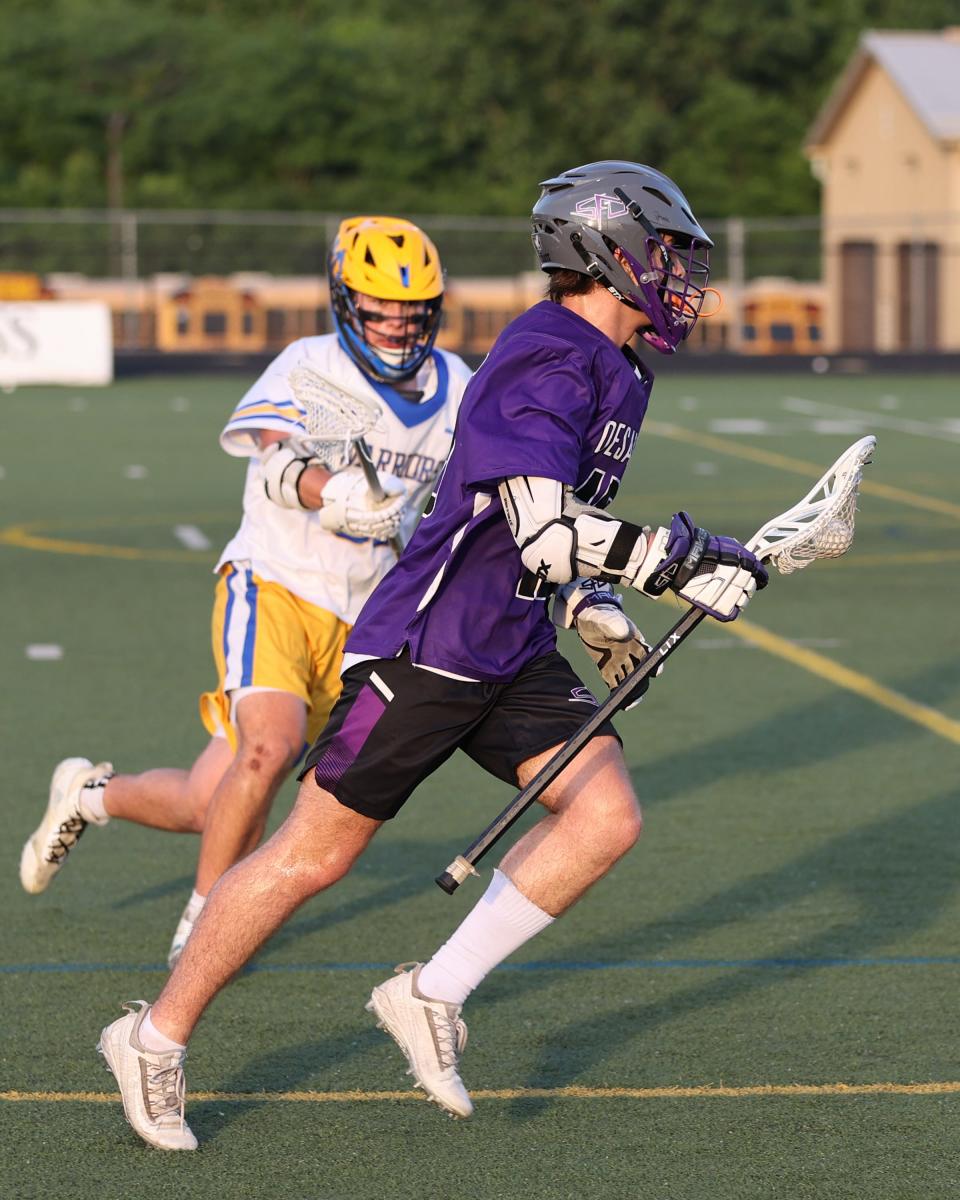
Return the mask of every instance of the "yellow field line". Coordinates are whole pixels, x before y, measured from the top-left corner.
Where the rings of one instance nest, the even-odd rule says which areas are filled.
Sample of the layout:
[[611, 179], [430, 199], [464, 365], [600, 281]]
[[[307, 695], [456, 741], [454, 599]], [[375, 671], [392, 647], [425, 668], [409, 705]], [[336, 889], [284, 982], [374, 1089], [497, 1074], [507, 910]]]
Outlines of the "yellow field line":
[[[671, 439], [794, 473], [808, 475], [812, 483], [823, 474], [825, 467], [770, 451], [744, 445], [710, 434], [692, 431], [669, 423], [646, 420], [643, 431]], [[913, 507], [960, 519], [960, 505], [939, 498], [924, 495], [865, 479], [861, 485], [861, 492], [874, 495]]]
[[[212, 558], [212, 551], [194, 551], [161, 548], [146, 549], [72, 540], [50, 536], [42, 531], [70, 529], [70, 521], [55, 519], [20, 523], [0, 529], [0, 544], [55, 553], [113, 558], [124, 560], [144, 560], [178, 562], [201, 562]], [[191, 514], [187, 517], [154, 514], [150, 516], [94, 518], [77, 523], [84, 529], [119, 528], [172, 525], [188, 520], [196, 523], [221, 522], [229, 518], [222, 513]]]
[[[548, 1088], [537, 1087], [476, 1090], [470, 1092], [474, 1100], [572, 1099], [673, 1099], [879, 1095], [940, 1095], [960, 1093], [960, 1081], [932, 1081], [923, 1083], [904, 1083], [884, 1082], [865, 1084], [832, 1083], [820, 1084], [772, 1084], [737, 1086], [710, 1085], [649, 1087], [645, 1088], [572, 1086]], [[426, 1100], [422, 1093], [414, 1091], [354, 1091], [190, 1092], [190, 1101], [269, 1103], [285, 1102], [336, 1103]], [[44, 1102], [119, 1103], [118, 1093], [78, 1092], [32, 1092], [0, 1091], [0, 1102]]]
[[808, 648], [801, 647], [769, 631], [740, 618], [737, 622], [727, 625], [727, 631], [732, 634], [868, 700], [955, 743], [960, 745], [960, 723], [925, 705], [916, 702], [884, 686], [870, 677], [840, 665]]
[[64, 554], [113, 558], [124, 560], [146, 560], [176, 562], [197, 562], [213, 559], [212, 551], [196, 551], [165, 549], [143, 549], [94, 543], [72, 541], [27, 533], [22, 527], [13, 526], [0, 531], [0, 544]]

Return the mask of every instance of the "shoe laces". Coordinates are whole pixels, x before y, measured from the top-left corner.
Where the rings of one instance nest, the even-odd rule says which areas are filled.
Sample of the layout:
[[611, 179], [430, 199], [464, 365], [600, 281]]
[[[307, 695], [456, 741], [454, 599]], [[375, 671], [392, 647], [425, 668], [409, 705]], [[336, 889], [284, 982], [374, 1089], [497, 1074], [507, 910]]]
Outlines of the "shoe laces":
[[438, 1058], [442, 1069], [457, 1068], [459, 1060], [467, 1044], [467, 1025], [461, 1018], [450, 1016], [446, 1005], [437, 1003], [430, 1006], [434, 1016], [434, 1027], [438, 1049]]
[[[430, 1016], [436, 1040], [440, 1065], [444, 1069], [457, 1067], [459, 1056], [463, 1054], [467, 1044], [468, 1034], [467, 1025], [460, 1017], [460, 1009], [456, 1006], [440, 1000], [433, 1000], [423, 996], [422, 1000]], [[394, 967], [394, 974], [403, 974], [422, 966], [418, 961], [408, 961]]]
[[63, 821], [59, 826], [54, 837], [50, 839], [45, 857], [47, 862], [58, 864], [63, 862], [83, 833], [88, 823], [78, 813]]
[[185, 1079], [182, 1066], [185, 1055], [181, 1052], [173, 1051], [164, 1054], [148, 1053], [144, 1055], [146, 1104], [151, 1118], [158, 1122], [163, 1122], [175, 1114], [181, 1128], [185, 1121]]

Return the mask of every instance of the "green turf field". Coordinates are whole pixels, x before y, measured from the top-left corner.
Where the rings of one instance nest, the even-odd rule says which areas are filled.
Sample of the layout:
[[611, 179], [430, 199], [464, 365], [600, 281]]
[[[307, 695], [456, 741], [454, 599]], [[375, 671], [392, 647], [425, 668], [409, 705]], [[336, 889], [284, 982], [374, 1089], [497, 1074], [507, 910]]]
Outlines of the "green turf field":
[[[399, 1054], [362, 1009], [369, 990], [395, 962], [428, 956], [482, 890], [474, 880], [449, 899], [431, 881], [509, 799], [510, 791], [456, 758], [422, 789], [343, 884], [308, 904], [215, 1004], [195, 1036], [186, 1070], [199, 1154], [171, 1156], [145, 1148], [127, 1127], [93, 1046], [124, 1000], [156, 997], [169, 939], [191, 885], [196, 842], [117, 823], [90, 830], [48, 893], [28, 898], [16, 878], [21, 844], [39, 820], [53, 763], [72, 754], [112, 760], [121, 771], [188, 763], [204, 743], [196, 696], [213, 681], [208, 638], [212, 562], [238, 517], [243, 466], [218, 450], [216, 436], [245, 379], [153, 378], [100, 390], [28, 389], [0, 396], [0, 597], [5, 840], [0, 945], [0, 1198], [388, 1198], [641, 1197], [657, 1200], [836, 1197], [932, 1200], [960, 1195], [956, 1133], [960, 1092], [956, 1010], [960, 965], [960, 643], [956, 629], [960, 558], [960, 427], [956, 378], [674, 377], [660, 382], [616, 511], [658, 523], [682, 506], [712, 530], [744, 536], [797, 500], [845, 446], [865, 431], [879, 436], [851, 555], [772, 583], [734, 627], [707, 623], [680, 650], [639, 709], [618, 720], [648, 823], [642, 844], [584, 902], [489, 979], [467, 1008], [471, 1036], [462, 1071], [478, 1102], [474, 1119], [456, 1124], [408, 1091]], [[650, 635], [664, 631], [677, 612], [633, 597], [629, 607]], [[200, 531], [212, 548], [187, 549], [182, 525]], [[293, 800], [286, 786], [276, 816]]]

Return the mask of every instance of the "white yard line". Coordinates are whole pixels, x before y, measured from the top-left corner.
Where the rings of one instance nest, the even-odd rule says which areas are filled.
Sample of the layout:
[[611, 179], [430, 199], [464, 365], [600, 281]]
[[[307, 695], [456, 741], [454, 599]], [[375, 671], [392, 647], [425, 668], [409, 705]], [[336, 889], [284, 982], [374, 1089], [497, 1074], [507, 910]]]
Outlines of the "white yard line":
[[781, 406], [788, 412], [811, 417], [841, 417], [862, 423], [859, 428], [884, 428], [942, 441], [960, 442], [960, 431], [955, 420], [947, 419], [940, 422], [927, 422], [892, 416], [887, 414], [853, 408], [842, 405], [828, 404], [800, 397], [788, 396], [782, 399]]
[[200, 551], [210, 549], [211, 543], [205, 534], [196, 525], [182, 524], [174, 527], [173, 532], [176, 539], [187, 549]]
[[731, 434], [748, 435], [768, 435], [774, 432], [774, 427], [769, 421], [749, 418], [719, 418], [708, 421], [708, 428], [711, 433], [733, 435]]
[[25, 653], [27, 658], [34, 661], [56, 661], [63, 658], [64, 651], [62, 646], [58, 644], [28, 644], [25, 648]]

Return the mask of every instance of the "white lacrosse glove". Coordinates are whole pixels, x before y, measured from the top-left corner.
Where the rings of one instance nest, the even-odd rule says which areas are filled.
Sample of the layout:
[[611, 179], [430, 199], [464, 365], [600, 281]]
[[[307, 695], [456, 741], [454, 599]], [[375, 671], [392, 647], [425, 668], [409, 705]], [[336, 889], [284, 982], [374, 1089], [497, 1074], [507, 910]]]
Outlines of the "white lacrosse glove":
[[361, 466], [351, 465], [332, 475], [322, 490], [323, 507], [319, 511], [319, 522], [324, 528], [354, 536], [386, 541], [397, 535], [408, 504], [408, 496], [403, 481], [392, 474], [380, 473], [381, 486], [386, 494], [384, 500], [378, 502], [374, 499]]
[[768, 583], [768, 572], [756, 555], [737, 540], [726, 536], [716, 536], [696, 526], [685, 511], [674, 515], [669, 529], [661, 528], [654, 532], [641, 568], [633, 582], [634, 587], [649, 595], [659, 596], [668, 588], [721, 621], [731, 621], [737, 617], [756, 592]]
[[320, 461], [296, 439], [292, 437], [269, 445], [260, 452], [260, 462], [265, 492], [268, 499], [281, 507], [303, 511], [308, 507], [302, 502], [299, 491], [299, 482], [305, 470], [312, 465], [322, 465]]
[[[612, 591], [610, 585], [590, 578], [578, 578], [559, 588], [554, 602], [553, 621], [561, 628], [575, 628], [587, 652], [596, 664], [606, 685], [612, 690], [624, 681], [631, 672], [641, 665], [651, 648], [635, 624], [621, 609], [621, 597]], [[662, 663], [654, 674], [659, 675], [663, 668]]]

